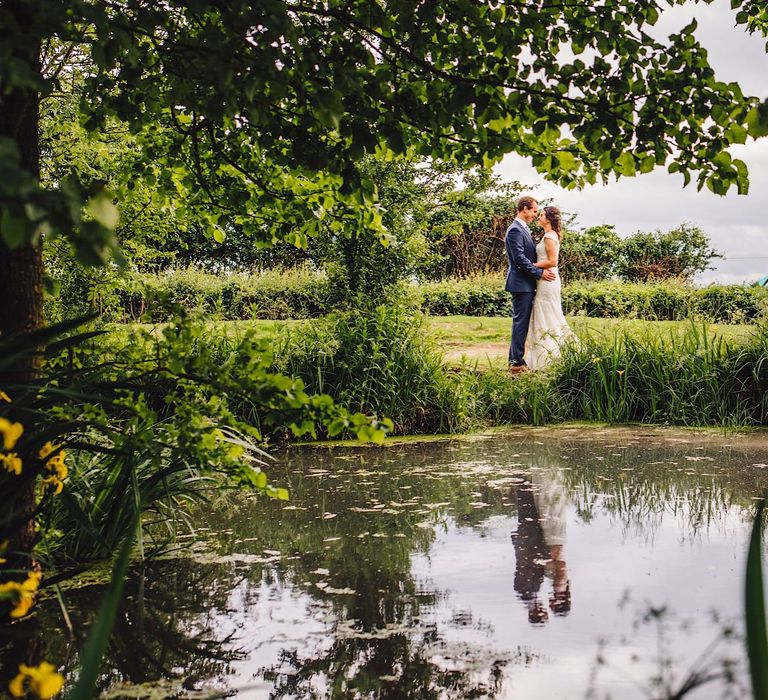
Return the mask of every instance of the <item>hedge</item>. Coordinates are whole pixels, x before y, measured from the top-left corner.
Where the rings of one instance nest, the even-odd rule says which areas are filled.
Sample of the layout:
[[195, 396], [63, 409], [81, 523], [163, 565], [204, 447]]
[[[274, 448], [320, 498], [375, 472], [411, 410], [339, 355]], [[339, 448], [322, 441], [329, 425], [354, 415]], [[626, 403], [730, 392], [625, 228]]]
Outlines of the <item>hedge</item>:
[[[227, 319], [281, 319], [318, 317], [336, 309], [332, 300], [338, 297], [324, 274], [305, 269], [219, 276], [192, 268], [157, 274], [131, 274], [120, 277], [107, 288], [99, 291], [99, 309], [106, 319], [121, 322], [143, 320], [162, 321], [172, 317], [180, 308], [214, 315]], [[702, 317], [717, 323], [748, 323], [768, 316], [768, 288], [714, 285], [699, 288], [671, 282], [645, 283], [606, 282], [574, 282], [563, 286], [563, 306], [566, 314], [599, 317], [616, 317], [656, 320], [679, 320], [692, 317]], [[495, 276], [483, 276], [469, 279], [429, 282], [410, 288], [410, 293], [421, 297], [421, 308], [433, 315], [509, 316], [511, 312], [511, 297], [503, 288], [503, 279]]]
[[[644, 283], [629, 283], [614, 281], [599, 282], [573, 282], [564, 286], [562, 296], [565, 314], [612, 318], [616, 317], [655, 320], [678, 320], [694, 317], [702, 317], [717, 323], [748, 323], [765, 317], [768, 310], [768, 288], [731, 285], [714, 285], [706, 287], [694, 287], [672, 282]], [[421, 285], [424, 310], [434, 315], [502, 316], [511, 314], [511, 297], [503, 288], [503, 281], [496, 278], [482, 277], [467, 280], [434, 282]]]
[[212, 314], [227, 319], [270, 319], [309, 318], [323, 315], [329, 311], [329, 284], [325, 275], [302, 269], [251, 274], [238, 273], [226, 276], [213, 275], [193, 268], [157, 274], [132, 274], [119, 279], [114, 288], [115, 303], [105, 315], [115, 321], [131, 321], [142, 320], [162, 321], [172, 317], [181, 307], [188, 311]]

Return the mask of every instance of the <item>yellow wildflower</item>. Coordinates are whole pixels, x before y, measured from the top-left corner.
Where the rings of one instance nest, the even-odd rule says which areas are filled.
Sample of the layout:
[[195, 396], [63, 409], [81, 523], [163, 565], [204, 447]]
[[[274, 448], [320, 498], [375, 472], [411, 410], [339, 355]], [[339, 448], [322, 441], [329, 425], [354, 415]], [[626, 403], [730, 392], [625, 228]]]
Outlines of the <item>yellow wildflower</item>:
[[[66, 456], [66, 452], [58, 446], [54, 446], [51, 442], [47, 442], [40, 450], [38, 454], [41, 459], [46, 461], [45, 466], [50, 473], [50, 475], [40, 481], [44, 489], [49, 485], [54, 488], [56, 494], [61, 493], [63, 486], [63, 480], [68, 476], [68, 469], [65, 463]], [[49, 457], [55, 450], [59, 450], [54, 455]]]
[[20, 664], [18, 675], [9, 683], [9, 691], [13, 697], [20, 698], [31, 692], [35, 694], [42, 700], [48, 700], [58, 694], [62, 689], [64, 682], [64, 678], [53, 665], [47, 662], [43, 662], [37, 667]]
[[40, 572], [33, 571], [28, 573], [27, 579], [23, 582], [11, 581], [0, 583], [0, 597], [14, 599], [14, 607], [10, 614], [11, 617], [18, 618], [23, 617], [28, 613], [34, 602], [36, 594], [41, 578]]
[[617, 370], [617, 374], [620, 376], [622, 376], [625, 372], [625, 370]]
[[591, 361], [594, 363], [598, 363], [599, 362], [601, 358], [597, 356], [593, 356]]
[[38, 455], [41, 460], [45, 460], [54, 450], [55, 448], [52, 443], [48, 441], [39, 449]]
[[10, 453], [4, 455], [0, 454], [0, 464], [4, 466], [7, 471], [20, 475], [22, 471], [22, 462], [19, 456], [15, 453]]
[[0, 400], [10, 403], [12, 402], [11, 398], [9, 397], [7, 393], [1, 390], [0, 391]]
[[6, 418], [0, 417], [0, 433], [3, 437], [3, 446], [5, 450], [11, 450], [15, 445], [24, 430], [23, 426], [19, 423], [13, 423]]
[[41, 480], [41, 485], [44, 492], [50, 485], [54, 490], [54, 494], [58, 495], [62, 492], [63, 488], [63, 483], [56, 475], [52, 475]]

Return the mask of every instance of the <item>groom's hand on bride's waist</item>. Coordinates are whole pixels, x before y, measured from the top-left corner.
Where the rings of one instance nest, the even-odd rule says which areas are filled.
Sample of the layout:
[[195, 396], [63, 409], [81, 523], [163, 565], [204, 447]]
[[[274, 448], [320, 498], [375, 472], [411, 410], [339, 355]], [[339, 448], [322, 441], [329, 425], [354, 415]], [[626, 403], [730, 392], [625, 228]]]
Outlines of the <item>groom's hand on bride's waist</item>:
[[556, 277], [555, 273], [550, 269], [545, 269], [543, 272], [542, 277], [541, 279], [545, 281], [553, 281], [557, 278]]

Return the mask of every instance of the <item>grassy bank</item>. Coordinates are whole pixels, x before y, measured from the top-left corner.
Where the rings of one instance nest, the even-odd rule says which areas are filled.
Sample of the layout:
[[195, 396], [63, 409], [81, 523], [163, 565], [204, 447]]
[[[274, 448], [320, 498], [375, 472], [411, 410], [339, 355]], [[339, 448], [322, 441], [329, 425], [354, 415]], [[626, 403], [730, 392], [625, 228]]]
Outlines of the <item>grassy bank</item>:
[[524, 423], [537, 425], [583, 420], [611, 423], [638, 422], [652, 424], [695, 426], [754, 426], [768, 423], [768, 331], [764, 325], [705, 325], [700, 323], [578, 318], [569, 319], [580, 339], [580, 347], [568, 348], [562, 360], [549, 370], [512, 379], [504, 372], [510, 321], [506, 318], [453, 317], [432, 319], [381, 306], [374, 315], [344, 314], [306, 322], [208, 322], [204, 335], [223, 363], [229, 353], [264, 352], [260, 348], [248, 349], [254, 337], [272, 340], [274, 368], [301, 379], [308, 391], [325, 393], [354, 411], [392, 417], [396, 434], [457, 432], [489, 425]]
[[[447, 363], [452, 365], [475, 364], [481, 368], [488, 366], [501, 366], [506, 360], [510, 336], [511, 319], [507, 317], [448, 316], [444, 317], [427, 317], [426, 329], [433, 338]], [[635, 319], [592, 318], [581, 316], [570, 316], [567, 321], [580, 338], [609, 340], [619, 334], [627, 334], [635, 338], [657, 337], [661, 339], [684, 336], [692, 326], [692, 321], [651, 321]], [[228, 321], [216, 320], [207, 322], [210, 332], [218, 336], [222, 334], [234, 340], [249, 335], [257, 339], [273, 340], [285, 332], [293, 330], [300, 333], [302, 329], [310, 329], [317, 325], [318, 320], [268, 320]], [[706, 329], [710, 338], [721, 337], [731, 342], [744, 343], [755, 334], [757, 327], [753, 324], [707, 324]], [[130, 327], [116, 325], [115, 332], [127, 332]], [[135, 327], [152, 328], [149, 324], [136, 324]]]

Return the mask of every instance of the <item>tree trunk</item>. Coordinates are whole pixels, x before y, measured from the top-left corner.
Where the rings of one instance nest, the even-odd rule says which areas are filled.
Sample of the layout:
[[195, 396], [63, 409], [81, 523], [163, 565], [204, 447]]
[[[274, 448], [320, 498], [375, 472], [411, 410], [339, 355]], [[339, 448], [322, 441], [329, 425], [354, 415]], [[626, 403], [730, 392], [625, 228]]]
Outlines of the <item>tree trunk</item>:
[[[0, 337], [5, 338], [39, 328], [43, 322], [42, 247], [26, 245], [11, 251], [0, 238]], [[21, 166], [39, 181], [40, 176], [39, 121], [39, 94], [36, 89], [13, 89], [0, 96], [0, 137], [10, 138], [16, 143], [21, 159]], [[34, 20], [29, 4], [11, 0], [5, 3], [6, 10], [15, 16], [20, 35], [24, 36], [23, 48], [16, 51], [13, 57], [27, 64], [40, 75], [40, 38], [35, 35]], [[10, 534], [9, 551], [30, 553], [34, 542], [35, 479], [31, 479], [13, 499], [13, 506], [19, 515], [25, 516], [25, 525]], [[5, 385], [26, 383], [40, 375], [41, 363], [40, 358], [29, 357], [20, 361], [0, 378], [0, 390]]]

